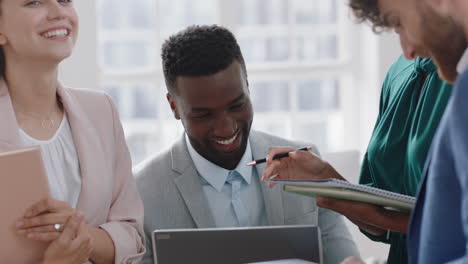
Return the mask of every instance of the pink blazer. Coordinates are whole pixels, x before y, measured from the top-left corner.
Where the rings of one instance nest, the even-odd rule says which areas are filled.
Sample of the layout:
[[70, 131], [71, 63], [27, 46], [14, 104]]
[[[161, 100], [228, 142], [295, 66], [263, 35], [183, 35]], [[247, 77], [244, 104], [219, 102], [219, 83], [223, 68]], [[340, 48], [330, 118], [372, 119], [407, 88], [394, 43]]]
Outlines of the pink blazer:
[[[60, 86], [57, 93], [61, 99], [69, 120], [81, 170], [82, 184], [81, 191], [76, 209], [82, 212], [88, 224], [99, 227], [107, 231], [114, 243], [115, 249], [115, 263], [138, 263], [144, 253], [143, 212], [143, 205], [136, 186], [131, 170], [131, 161], [125, 140], [123, 130], [115, 107], [108, 96], [101, 92], [90, 90], [65, 88]], [[8, 90], [3, 79], [0, 83], [0, 153], [22, 147], [19, 136], [19, 127], [15, 117]]]

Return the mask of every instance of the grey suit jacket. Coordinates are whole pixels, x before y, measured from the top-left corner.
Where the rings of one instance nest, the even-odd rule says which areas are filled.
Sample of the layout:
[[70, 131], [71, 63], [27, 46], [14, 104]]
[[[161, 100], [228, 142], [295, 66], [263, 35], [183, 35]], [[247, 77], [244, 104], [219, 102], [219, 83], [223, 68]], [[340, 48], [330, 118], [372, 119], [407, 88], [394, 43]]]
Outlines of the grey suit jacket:
[[[151, 233], [156, 229], [203, 228], [215, 227], [214, 219], [210, 211], [207, 199], [202, 189], [202, 183], [189, 154], [184, 137], [181, 137], [170, 149], [144, 162], [135, 169], [135, 174], [137, 178], [137, 184], [144, 203], [145, 211], [145, 220], [144, 227], [146, 235], [146, 241], [147, 251], [142, 263], [153, 263]], [[317, 207], [314, 198], [282, 192], [279, 185], [271, 189], [263, 183], [262, 190], [269, 225], [299, 225], [306, 224], [319, 225], [322, 233], [322, 238], [324, 262], [328, 264], [340, 263], [343, 259], [349, 256], [359, 256], [356, 246], [341, 216], [334, 212]], [[254, 159], [264, 158], [269, 147], [276, 146], [283, 146], [302, 147], [311, 144], [293, 142], [260, 132], [251, 131], [249, 138]], [[261, 176], [266, 165], [256, 165], [257, 175]]]

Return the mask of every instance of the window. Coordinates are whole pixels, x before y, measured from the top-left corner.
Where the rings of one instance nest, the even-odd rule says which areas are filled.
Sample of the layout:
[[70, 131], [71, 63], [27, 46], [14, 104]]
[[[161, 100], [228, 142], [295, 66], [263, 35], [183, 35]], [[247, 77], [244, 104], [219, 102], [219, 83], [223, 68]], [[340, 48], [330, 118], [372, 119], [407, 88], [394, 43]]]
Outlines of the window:
[[346, 6], [338, 0], [244, 0], [232, 1], [210, 0], [98, 0], [98, 61], [100, 72], [100, 86], [113, 97], [121, 115], [134, 164], [150, 155], [170, 146], [184, 132], [181, 123], [174, 119], [166, 100], [166, 91], [160, 62], [160, 46], [167, 37], [192, 24], [220, 24], [232, 30], [240, 43], [248, 68], [250, 87], [255, 112], [254, 128], [292, 139], [313, 142], [323, 151], [342, 149], [352, 133], [356, 134], [355, 128], [347, 125], [356, 104], [348, 102], [344, 94], [353, 94], [353, 76], [351, 67], [347, 60], [349, 41], [345, 36], [347, 24], [343, 14]]

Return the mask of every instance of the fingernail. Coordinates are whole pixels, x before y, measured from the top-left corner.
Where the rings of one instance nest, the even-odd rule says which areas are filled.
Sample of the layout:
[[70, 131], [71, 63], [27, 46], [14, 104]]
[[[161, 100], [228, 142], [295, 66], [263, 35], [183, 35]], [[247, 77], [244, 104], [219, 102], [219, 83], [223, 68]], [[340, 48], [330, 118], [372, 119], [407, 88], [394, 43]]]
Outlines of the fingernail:
[[24, 226], [24, 221], [20, 220], [16, 222], [16, 227], [19, 227], [17, 228]]
[[16, 231], [18, 232], [16, 233], [21, 234], [25, 234], [27, 231], [24, 229], [20, 229]]
[[27, 237], [30, 238], [35, 238], [36, 236], [36, 234], [34, 233], [31, 233], [27, 234]]

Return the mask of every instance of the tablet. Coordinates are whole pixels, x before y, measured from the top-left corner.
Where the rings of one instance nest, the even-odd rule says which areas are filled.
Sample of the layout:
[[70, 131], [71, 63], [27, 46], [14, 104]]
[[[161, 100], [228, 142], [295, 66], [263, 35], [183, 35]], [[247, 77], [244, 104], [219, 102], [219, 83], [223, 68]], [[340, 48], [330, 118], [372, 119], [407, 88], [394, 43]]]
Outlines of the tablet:
[[31, 206], [41, 200], [49, 197], [49, 190], [48, 181], [42, 159], [41, 152], [38, 146], [33, 148], [21, 149], [9, 152], [0, 153], [0, 173], [1, 177], [0, 192], [0, 211], [2, 215], [0, 219], [0, 263], [38, 263], [42, 260], [44, 252], [49, 243], [34, 241], [16, 233], [16, 221], [22, 217]]

